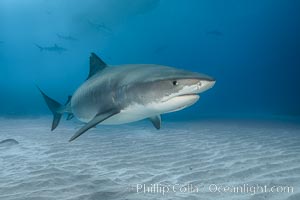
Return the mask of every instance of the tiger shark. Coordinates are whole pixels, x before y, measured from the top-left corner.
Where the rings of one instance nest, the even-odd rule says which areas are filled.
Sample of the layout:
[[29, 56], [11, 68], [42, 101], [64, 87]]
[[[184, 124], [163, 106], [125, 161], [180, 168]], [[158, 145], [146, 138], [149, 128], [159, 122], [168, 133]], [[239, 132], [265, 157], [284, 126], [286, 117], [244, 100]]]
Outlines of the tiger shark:
[[68, 119], [75, 117], [86, 124], [76, 131], [69, 141], [71, 142], [90, 129], [99, 124], [107, 124], [111, 125], [128, 123], [148, 118], [157, 130], [161, 128], [161, 114], [178, 111], [193, 105], [199, 100], [199, 94], [213, 87], [215, 83], [215, 79], [207, 75], [178, 69], [172, 67], [152, 64], [129, 64], [117, 66], [109, 66], [95, 54], [93, 52], [90, 57], [90, 68], [88, 77], [82, 85], [76, 90], [72, 96], [69, 96], [68, 101], [63, 105], [49, 97], [40, 89], [39, 89], [53, 115], [53, 119], [51, 132], [57, 127], [63, 114], [68, 113]]

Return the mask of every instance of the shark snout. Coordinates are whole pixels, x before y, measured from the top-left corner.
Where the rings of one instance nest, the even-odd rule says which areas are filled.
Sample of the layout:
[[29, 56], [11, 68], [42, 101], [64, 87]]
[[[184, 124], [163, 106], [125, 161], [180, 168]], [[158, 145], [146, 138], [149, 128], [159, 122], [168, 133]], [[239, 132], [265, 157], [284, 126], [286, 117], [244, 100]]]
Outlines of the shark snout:
[[216, 81], [214, 80], [200, 80], [197, 85], [197, 89], [198, 91], [196, 92], [201, 93], [211, 88], [215, 85]]

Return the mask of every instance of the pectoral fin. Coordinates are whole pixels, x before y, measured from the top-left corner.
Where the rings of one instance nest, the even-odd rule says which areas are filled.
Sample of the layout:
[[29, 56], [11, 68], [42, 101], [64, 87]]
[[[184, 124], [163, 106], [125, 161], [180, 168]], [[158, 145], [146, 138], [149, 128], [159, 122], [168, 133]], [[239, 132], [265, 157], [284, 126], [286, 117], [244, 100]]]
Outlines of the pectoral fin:
[[160, 129], [161, 125], [161, 116], [159, 115], [155, 115], [157, 116], [153, 116], [148, 119], [152, 122], [152, 123], [156, 129]]
[[97, 115], [89, 122], [81, 128], [73, 135], [69, 141], [70, 142], [74, 140], [84, 133], [88, 130], [94, 127], [98, 124], [114, 115], [119, 113], [120, 111], [115, 109], [111, 109], [106, 112], [100, 113]]

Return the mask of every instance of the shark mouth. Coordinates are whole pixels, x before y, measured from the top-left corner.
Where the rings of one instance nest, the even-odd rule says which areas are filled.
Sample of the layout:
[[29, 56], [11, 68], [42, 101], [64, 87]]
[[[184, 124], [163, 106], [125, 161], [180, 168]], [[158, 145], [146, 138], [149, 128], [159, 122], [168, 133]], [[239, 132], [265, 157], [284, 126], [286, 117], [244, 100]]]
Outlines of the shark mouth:
[[[186, 108], [192, 105], [198, 101], [200, 97], [200, 95], [196, 93], [191, 93], [193, 94], [185, 94], [177, 96], [178, 97], [182, 97], [188, 99], [190, 99], [189, 103], [188, 101], [187, 104], [180, 107], [172, 111], [173, 112], [181, 110]], [[174, 98], [176, 98], [175, 96]]]
[[187, 96], [185, 97], [190, 96], [199, 96], [199, 94], [197, 93], [191, 93], [189, 94], [184, 94], [176, 96], [174, 97], [182, 97]]
[[173, 112], [181, 110], [192, 105], [198, 101], [200, 97], [198, 94], [190, 93], [192, 94], [184, 94], [176, 96], [173, 97], [164, 102], [164, 104], [167, 104], [169, 108], [168, 110], [170, 110], [167, 112]]
[[191, 99], [197, 99], [197, 101], [200, 97], [200, 95], [196, 93], [192, 93], [190, 94], [184, 94], [173, 97], [170, 99], [177, 99], [175, 98], [180, 99], [188, 99], [186, 100]]
[[163, 100], [162, 102], [167, 102], [171, 100], [180, 99], [187, 98], [185, 99], [192, 98], [200, 98], [199, 93], [195, 93], [197, 92], [193, 93], [179, 94], [178, 95], [170, 96]]

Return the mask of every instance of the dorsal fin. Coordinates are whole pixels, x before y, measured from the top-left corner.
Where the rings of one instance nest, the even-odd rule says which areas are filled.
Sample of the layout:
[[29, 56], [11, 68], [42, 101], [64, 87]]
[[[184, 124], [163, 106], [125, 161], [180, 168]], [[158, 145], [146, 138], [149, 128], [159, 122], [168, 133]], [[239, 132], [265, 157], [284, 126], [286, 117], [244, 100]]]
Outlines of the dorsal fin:
[[98, 57], [95, 53], [91, 53], [90, 60], [90, 69], [89, 74], [87, 79], [88, 79], [98, 72], [102, 70], [107, 67], [107, 64]]

